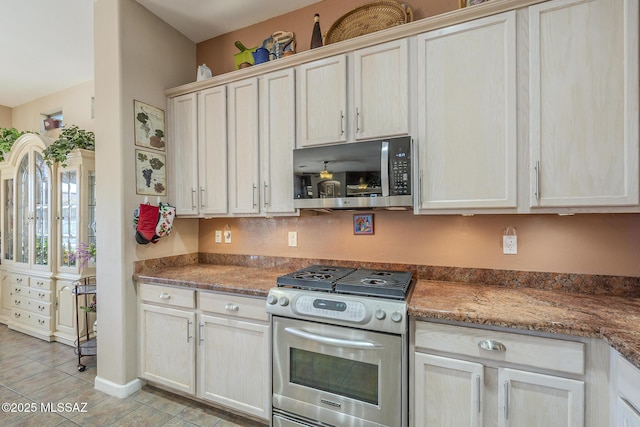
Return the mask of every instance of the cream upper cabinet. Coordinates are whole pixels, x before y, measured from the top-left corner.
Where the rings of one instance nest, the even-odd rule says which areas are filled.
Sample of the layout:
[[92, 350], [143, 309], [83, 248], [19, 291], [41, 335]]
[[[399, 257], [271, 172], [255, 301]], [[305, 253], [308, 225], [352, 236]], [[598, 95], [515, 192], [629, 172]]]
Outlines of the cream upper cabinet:
[[227, 121], [228, 119], [229, 209], [230, 214], [256, 214], [260, 212], [259, 189], [260, 182], [259, 171], [259, 153], [258, 78], [251, 78], [227, 84], [228, 96]]
[[417, 211], [421, 213], [433, 213], [445, 209], [517, 208], [517, 156], [516, 53], [516, 12], [512, 11], [418, 35], [418, 79], [417, 92], [419, 179], [417, 201]]
[[293, 69], [286, 69], [264, 75], [260, 80], [260, 123], [261, 201], [261, 209], [265, 214], [290, 213], [296, 212], [293, 203], [293, 174], [292, 151], [295, 146], [295, 74]]
[[530, 148], [530, 207], [626, 206], [638, 204], [638, 126], [638, 61], [638, 0], [556, 0], [535, 5], [529, 8], [529, 104]]
[[223, 215], [228, 212], [227, 173], [227, 143], [226, 86], [219, 86], [198, 92], [198, 157], [199, 197], [194, 197], [199, 203], [198, 209], [201, 216]]
[[197, 128], [198, 124], [197, 107], [197, 93], [189, 93], [171, 99], [169, 104], [170, 112], [170, 134], [171, 160], [173, 185], [170, 187], [172, 192], [177, 215], [198, 215], [198, 191], [199, 187], [198, 174], [198, 141]]
[[354, 140], [403, 135], [408, 135], [409, 128], [409, 39], [405, 38], [398, 40], [355, 51], [353, 55], [354, 76], [353, 80], [354, 92], [354, 107], [350, 112], [352, 117]]
[[299, 102], [300, 120], [300, 137], [298, 145], [302, 147], [347, 141], [347, 58], [344, 54], [304, 64], [299, 67], [299, 80], [300, 98]]

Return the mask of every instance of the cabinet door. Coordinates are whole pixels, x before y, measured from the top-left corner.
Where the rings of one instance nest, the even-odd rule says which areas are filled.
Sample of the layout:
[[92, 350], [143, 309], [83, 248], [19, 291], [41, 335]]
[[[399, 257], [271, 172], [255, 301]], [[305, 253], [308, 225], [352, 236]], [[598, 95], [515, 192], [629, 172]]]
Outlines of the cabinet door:
[[353, 117], [355, 139], [364, 139], [376, 137], [383, 137], [409, 134], [409, 69], [408, 40], [407, 38], [356, 51], [353, 56], [354, 60], [354, 83], [355, 95]]
[[538, 427], [584, 427], [584, 382], [580, 381], [505, 368], [500, 370], [499, 377], [499, 404], [503, 412], [503, 416], [499, 418], [499, 427], [517, 427], [521, 426]]
[[615, 427], [640, 427], [640, 413], [624, 399], [619, 397], [617, 400], [616, 415], [616, 422]]
[[[226, 100], [226, 85], [205, 90], [198, 94], [198, 159], [199, 183], [199, 211], [201, 215], [227, 214], [227, 129]], [[179, 169], [177, 173], [183, 173]]]
[[482, 425], [482, 388], [484, 384], [483, 366], [477, 363], [420, 353], [415, 353], [415, 371], [414, 376], [415, 382], [414, 405], [414, 426], [429, 427], [442, 427], [447, 426], [466, 427], [478, 427]]
[[609, 206], [638, 204], [638, 37], [638, 0], [557, 0], [532, 6], [529, 10], [529, 38], [531, 187], [530, 206]]
[[[76, 330], [76, 301], [73, 292], [74, 285], [69, 281], [58, 280], [56, 283], [56, 296], [55, 325], [54, 334], [66, 340], [72, 344], [77, 337]], [[79, 325], [82, 331], [84, 325], [84, 315], [77, 318], [83, 321], [83, 325]]]
[[264, 75], [260, 85], [260, 105], [261, 129], [260, 144], [262, 188], [262, 210], [266, 213], [290, 213], [295, 212], [293, 205], [293, 171], [292, 154], [295, 144], [295, 82], [293, 68]]
[[301, 65], [299, 69], [300, 101], [299, 105], [300, 113], [300, 147], [339, 142], [344, 142], [348, 139], [346, 134], [347, 118], [347, 99], [346, 82], [347, 62], [345, 54]]
[[266, 324], [206, 315], [201, 315], [199, 326], [199, 397], [221, 404], [267, 420], [270, 415], [270, 399], [271, 395], [270, 368], [269, 328]]
[[515, 208], [517, 204], [516, 62], [516, 15], [513, 11], [434, 31], [418, 36], [418, 103], [420, 184], [419, 209], [502, 208]]
[[0, 319], [4, 318], [6, 322], [11, 314], [12, 310], [12, 294], [13, 284], [10, 276], [3, 273], [2, 278], [0, 293]]
[[198, 175], [197, 126], [197, 95], [193, 93], [172, 98], [170, 102], [170, 114], [172, 158], [172, 173], [173, 181], [172, 192], [177, 215], [198, 215]]
[[256, 77], [228, 84], [228, 133], [229, 173], [229, 190], [230, 214], [251, 214], [259, 212], [259, 144], [258, 99], [258, 82]]
[[195, 394], [195, 368], [196, 364], [195, 353], [195, 312], [161, 307], [145, 304], [141, 304], [139, 308], [140, 312], [140, 376], [150, 381], [165, 385], [186, 393]]

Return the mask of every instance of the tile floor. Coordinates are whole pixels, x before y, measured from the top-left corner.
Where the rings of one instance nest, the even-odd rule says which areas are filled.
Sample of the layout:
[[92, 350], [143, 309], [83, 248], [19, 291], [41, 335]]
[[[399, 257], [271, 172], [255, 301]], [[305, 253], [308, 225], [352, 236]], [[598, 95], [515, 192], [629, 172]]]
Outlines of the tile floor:
[[[83, 357], [81, 362], [87, 366], [84, 372], [77, 371], [77, 358], [72, 347], [59, 343], [49, 343], [8, 329], [7, 325], [0, 325], [0, 414], [0, 426], [35, 426], [39, 427], [68, 426], [146, 426], [183, 427], [204, 426], [227, 427], [263, 427], [267, 425], [233, 415], [153, 387], [147, 386], [127, 398], [121, 399], [107, 395], [94, 389], [94, 380], [96, 373], [96, 357]], [[5, 412], [7, 404], [14, 409], [35, 409], [35, 412]]]

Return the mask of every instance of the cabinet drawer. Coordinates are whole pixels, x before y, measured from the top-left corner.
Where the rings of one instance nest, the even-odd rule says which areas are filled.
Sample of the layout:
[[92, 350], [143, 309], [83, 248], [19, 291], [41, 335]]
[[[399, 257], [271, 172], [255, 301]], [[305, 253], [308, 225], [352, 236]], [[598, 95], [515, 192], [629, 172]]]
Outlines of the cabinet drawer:
[[26, 287], [30, 286], [29, 285], [29, 276], [24, 275], [20, 274], [12, 274], [11, 277], [12, 282], [16, 285]]
[[266, 311], [266, 303], [264, 299], [245, 297], [234, 295], [230, 295], [205, 292], [198, 292], [198, 307], [204, 311], [238, 317], [263, 321], [268, 321], [269, 317]]
[[52, 304], [48, 302], [39, 301], [24, 297], [19, 297], [13, 296], [12, 301], [13, 306], [17, 309], [24, 310], [34, 313], [40, 314], [44, 316], [50, 316], [53, 314], [51, 312]]
[[15, 297], [19, 296], [23, 296], [28, 297], [30, 289], [27, 287], [19, 286], [14, 284], [12, 294]]
[[45, 330], [50, 332], [51, 328], [51, 317], [45, 316], [40, 315], [32, 313], [27, 313], [27, 318], [25, 323], [29, 325], [34, 328]]
[[48, 290], [43, 290], [31, 288], [28, 291], [28, 296], [33, 299], [36, 300], [46, 302], [51, 302], [52, 300], [52, 292]]
[[417, 321], [415, 331], [415, 344], [417, 351], [424, 350], [449, 353], [528, 366], [581, 375], [585, 374], [585, 352], [583, 343], [504, 332], [439, 324], [421, 321]]
[[186, 308], [195, 308], [195, 291], [191, 289], [155, 285], [142, 283], [140, 286], [140, 300], [148, 302]]
[[39, 278], [31, 277], [29, 281], [31, 289], [32, 288], [44, 290], [51, 290], [52, 288], [52, 280], [48, 279]]

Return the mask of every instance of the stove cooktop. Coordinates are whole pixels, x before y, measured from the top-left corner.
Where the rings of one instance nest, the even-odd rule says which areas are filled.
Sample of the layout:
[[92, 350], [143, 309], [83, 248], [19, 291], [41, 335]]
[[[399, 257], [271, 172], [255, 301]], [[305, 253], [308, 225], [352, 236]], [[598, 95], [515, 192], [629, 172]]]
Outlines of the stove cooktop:
[[408, 271], [361, 269], [319, 265], [314, 265], [277, 278], [277, 287], [291, 287], [301, 289], [312, 290], [354, 295], [370, 296], [404, 300], [412, 283], [412, 273]]

